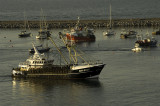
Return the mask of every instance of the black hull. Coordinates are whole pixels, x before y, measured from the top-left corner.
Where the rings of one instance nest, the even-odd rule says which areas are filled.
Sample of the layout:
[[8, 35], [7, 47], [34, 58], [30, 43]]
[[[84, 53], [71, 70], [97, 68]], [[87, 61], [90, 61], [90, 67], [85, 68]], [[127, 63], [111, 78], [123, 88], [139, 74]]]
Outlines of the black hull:
[[102, 70], [105, 65], [106, 64], [101, 64], [103, 65], [98, 65], [93, 67], [80, 69], [78, 70], [70, 70], [70, 68], [68, 67], [53, 67], [41, 69], [37, 70], [39, 69], [28, 71], [22, 72], [22, 75], [12, 75], [13, 77], [30, 78], [45, 78], [60, 79], [79, 79], [94, 78], [98, 78], [98, 77]]
[[156, 31], [156, 35], [160, 35], [160, 31]]
[[[47, 49], [42, 49], [38, 50], [39, 52], [40, 53], [49, 52], [50, 48], [45, 48]], [[32, 47], [32, 50], [31, 48], [29, 52], [33, 54], [34, 53], [35, 53], [34, 49]]]
[[26, 34], [19, 34], [19, 37], [30, 37], [30, 33]]
[[136, 35], [132, 35], [126, 34], [123, 35], [122, 33], [120, 36], [120, 38], [124, 39], [122, 38], [136, 38]]
[[157, 47], [157, 41], [153, 42], [154, 41], [149, 42], [145, 42], [145, 43], [142, 41], [137, 41], [134, 43], [138, 43], [140, 45], [138, 46], [145, 47]]

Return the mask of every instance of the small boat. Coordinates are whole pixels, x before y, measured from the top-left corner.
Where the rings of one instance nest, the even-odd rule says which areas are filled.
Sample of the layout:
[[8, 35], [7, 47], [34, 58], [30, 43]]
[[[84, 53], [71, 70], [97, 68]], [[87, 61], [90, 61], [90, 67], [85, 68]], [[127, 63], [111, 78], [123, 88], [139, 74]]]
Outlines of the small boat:
[[106, 36], [115, 35], [115, 32], [113, 30], [109, 29], [108, 30], [103, 32], [103, 35]]
[[142, 50], [142, 48], [140, 48], [138, 43], [136, 43], [135, 46], [136, 47], [131, 50], [134, 52], [141, 52]]
[[115, 33], [112, 29], [112, 23], [111, 10], [111, 3], [110, 6], [110, 18], [109, 29], [106, 30], [108, 31], [104, 31], [103, 34], [104, 36], [108, 36], [115, 35]]
[[[74, 63], [70, 60], [70, 62], [65, 58], [60, 50], [56, 45], [56, 44], [52, 38], [50, 36], [49, 38], [55, 46], [57, 49], [57, 50], [61, 56], [65, 61], [66, 64], [62, 64], [60, 63], [59, 65], [54, 63], [55, 61], [54, 59], [50, 59], [45, 56], [44, 54], [40, 54], [36, 47], [35, 47], [33, 43], [33, 47], [35, 51], [34, 55], [29, 58], [24, 62], [20, 63], [19, 64], [17, 68], [13, 68], [12, 73], [12, 77], [19, 78], [44, 78], [63, 79], [79, 79], [98, 78], [102, 70], [105, 65], [101, 62], [98, 61], [94, 62], [90, 62], [92, 61], [86, 62], [83, 57], [82, 59], [85, 61], [83, 62], [78, 61], [76, 57], [78, 56], [81, 57], [81, 56], [77, 51], [74, 56], [72, 53], [76, 51], [75, 49], [72, 45], [72, 47], [67, 47], [67, 50], [68, 48], [70, 58], [68, 59], [73, 59]], [[70, 50], [74, 49], [73, 51]]]
[[156, 47], [157, 45], [157, 41], [154, 37], [148, 36], [148, 35], [147, 33], [146, 38], [142, 38], [142, 36], [137, 36], [137, 40], [138, 41], [134, 42], [139, 44], [139, 46], [148, 47]]
[[59, 36], [63, 36], [65, 39], [70, 40], [76, 42], [90, 42], [95, 41], [96, 38], [94, 34], [94, 30], [92, 29], [88, 29], [90, 28], [84, 27], [84, 28], [79, 26], [79, 18], [78, 16], [78, 21], [75, 27], [73, 29], [72, 27], [70, 31], [69, 31], [65, 29], [64, 28], [63, 32], [59, 32]]
[[27, 31], [25, 29], [24, 31], [20, 31], [22, 32], [17, 36], [22, 37], [30, 37], [31, 33], [27, 33]]
[[121, 33], [120, 38], [136, 38], [137, 32], [132, 30], [127, 31], [124, 29]]
[[[40, 53], [49, 52], [50, 48], [48, 47], [43, 47], [43, 45], [39, 45], [41, 46], [36, 46], [36, 47], [39, 52]], [[29, 50], [29, 53], [35, 53], [35, 52], [34, 48], [33, 48]]]
[[38, 39], [46, 39], [51, 35], [50, 31], [46, 30], [40, 29], [40, 31], [39, 31], [37, 36], [35, 37]]

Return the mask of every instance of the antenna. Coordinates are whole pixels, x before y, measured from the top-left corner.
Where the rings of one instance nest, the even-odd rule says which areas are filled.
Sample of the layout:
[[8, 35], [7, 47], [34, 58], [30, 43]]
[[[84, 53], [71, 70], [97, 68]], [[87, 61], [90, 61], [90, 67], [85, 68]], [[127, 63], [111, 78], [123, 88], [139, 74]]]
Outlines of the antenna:
[[112, 16], [111, 11], [112, 11], [111, 8], [111, 0], [110, 2], [110, 29], [112, 26], [112, 17], [111, 14]]

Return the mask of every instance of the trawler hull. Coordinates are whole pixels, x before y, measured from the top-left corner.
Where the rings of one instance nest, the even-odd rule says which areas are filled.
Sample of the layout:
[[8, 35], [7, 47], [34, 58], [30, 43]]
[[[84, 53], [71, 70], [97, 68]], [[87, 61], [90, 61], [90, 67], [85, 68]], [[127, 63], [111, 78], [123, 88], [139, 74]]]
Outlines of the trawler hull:
[[17, 69], [13, 69], [12, 73], [12, 77], [30, 78], [45, 78], [62, 79], [79, 79], [94, 78], [98, 78], [98, 77], [100, 74], [102, 70], [105, 65], [106, 64], [99, 64], [101, 65], [97, 65], [85, 68], [71, 70], [69, 66], [52, 66], [44, 68], [37, 69], [33, 69], [28, 71], [21, 71]]
[[70, 35], [68, 36], [67, 34], [67, 39], [75, 42], [90, 42], [95, 41], [95, 36], [94, 35], [90, 36], [78, 36]]

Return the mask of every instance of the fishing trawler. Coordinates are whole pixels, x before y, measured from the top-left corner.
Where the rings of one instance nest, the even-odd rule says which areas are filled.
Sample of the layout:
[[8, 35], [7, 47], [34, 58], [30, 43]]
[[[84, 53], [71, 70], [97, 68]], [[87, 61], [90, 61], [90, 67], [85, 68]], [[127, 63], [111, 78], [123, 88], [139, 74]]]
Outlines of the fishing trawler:
[[65, 30], [62, 31], [64, 32], [59, 32], [59, 35], [62, 36], [68, 40], [71, 40], [75, 42], [84, 42], [91, 41], [95, 41], [96, 38], [94, 34], [94, 30], [92, 29], [88, 29], [90, 28], [84, 27], [84, 28], [79, 26], [79, 16], [78, 19], [76, 26], [69, 31], [65, 29]]
[[[76, 51], [74, 46], [68, 46], [66, 47], [69, 52], [69, 54], [70, 62], [68, 62], [64, 55], [63, 55], [61, 51], [57, 46], [53, 39], [50, 36], [49, 38], [56, 48], [59, 53], [64, 60], [66, 64], [60, 64], [58, 65], [54, 64], [55, 60], [53, 59], [48, 59], [44, 54], [40, 54], [37, 49], [33, 43], [33, 47], [35, 51], [34, 55], [32, 56], [24, 62], [19, 64], [18, 68], [14, 68], [12, 71], [12, 75], [13, 77], [32, 78], [45, 78], [62, 79], [77, 79], [94, 78], [98, 78], [102, 70], [105, 65], [101, 62], [98, 61], [94, 62], [89, 62], [85, 61], [79, 53], [75, 51]], [[85, 62], [80, 63], [76, 58], [77, 56], [81, 57], [81, 59]], [[74, 63], [72, 63], [71, 58], [73, 59]], [[74, 51], [75, 53], [75, 55], [72, 54]]]

